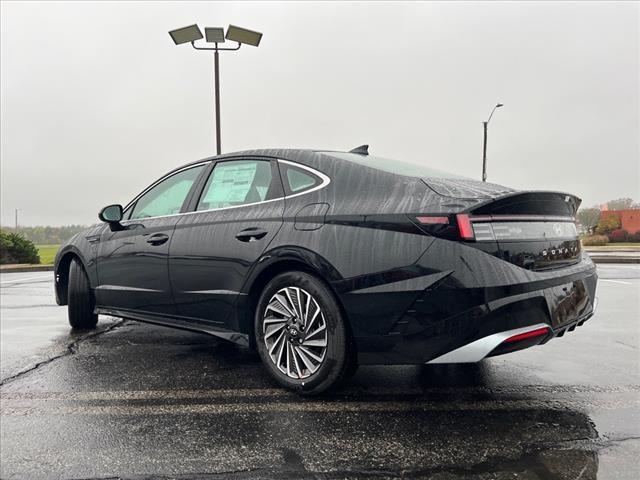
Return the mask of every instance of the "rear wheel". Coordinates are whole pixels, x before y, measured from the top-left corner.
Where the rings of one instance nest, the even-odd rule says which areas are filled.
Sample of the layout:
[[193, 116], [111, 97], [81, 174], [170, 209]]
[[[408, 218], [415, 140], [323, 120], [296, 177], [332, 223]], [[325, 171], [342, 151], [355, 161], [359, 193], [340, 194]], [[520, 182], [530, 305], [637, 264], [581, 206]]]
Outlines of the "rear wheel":
[[265, 287], [258, 302], [255, 314], [255, 333], [258, 352], [263, 362], [270, 373], [279, 383], [288, 388], [309, 395], [320, 394], [345, 378], [353, 370], [353, 358], [348, 350], [348, 336], [343, 317], [334, 295], [320, 280], [306, 273], [294, 271], [281, 274], [272, 279]]
[[75, 329], [94, 329], [98, 320], [98, 315], [94, 313], [94, 309], [95, 303], [86, 272], [81, 264], [77, 259], [73, 259], [70, 263], [68, 293], [68, 317], [71, 327]]

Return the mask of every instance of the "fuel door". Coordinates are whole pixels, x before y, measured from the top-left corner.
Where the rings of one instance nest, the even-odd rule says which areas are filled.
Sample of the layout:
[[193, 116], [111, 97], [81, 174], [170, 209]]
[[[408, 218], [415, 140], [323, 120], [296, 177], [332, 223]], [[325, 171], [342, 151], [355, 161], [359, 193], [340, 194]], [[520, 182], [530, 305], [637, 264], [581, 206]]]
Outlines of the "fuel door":
[[320, 229], [324, 224], [326, 215], [329, 209], [329, 204], [325, 203], [314, 203], [303, 206], [296, 214], [295, 216], [294, 229], [301, 231], [310, 231]]

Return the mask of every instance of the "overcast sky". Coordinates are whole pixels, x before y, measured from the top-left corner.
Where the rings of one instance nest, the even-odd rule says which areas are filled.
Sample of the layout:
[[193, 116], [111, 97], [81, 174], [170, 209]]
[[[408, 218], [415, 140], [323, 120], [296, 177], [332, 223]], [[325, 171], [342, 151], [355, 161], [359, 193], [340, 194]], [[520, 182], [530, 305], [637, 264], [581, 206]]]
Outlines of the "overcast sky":
[[620, 197], [640, 198], [639, 4], [630, 2], [507, 3], [293, 2], [271, 3], [161, 2], [1, 2], [1, 174], [2, 225], [12, 225], [15, 207], [23, 225], [91, 224], [97, 221], [97, 209], [109, 203], [124, 203], [170, 168], [214, 154], [212, 54], [194, 51], [189, 45], [174, 46], [166, 31], [197, 22], [202, 26], [239, 25], [265, 32], [260, 47], [221, 54], [223, 152], [268, 147], [347, 149], [369, 142], [371, 153], [420, 163], [475, 178], [481, 175], [482, 123], [497, 100], [505, 104], [492, 118], [489, 131], [488, 180], [517, 188], [565, 190], [582, 197], [586, 206]]

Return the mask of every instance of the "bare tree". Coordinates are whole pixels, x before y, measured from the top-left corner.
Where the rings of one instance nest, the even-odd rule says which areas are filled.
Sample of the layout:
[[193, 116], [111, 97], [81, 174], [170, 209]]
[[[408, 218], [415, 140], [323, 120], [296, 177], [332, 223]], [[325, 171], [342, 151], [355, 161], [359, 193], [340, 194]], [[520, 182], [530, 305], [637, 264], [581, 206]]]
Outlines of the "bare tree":
[[583, 208], [578, 211], [576, 217], [587, 233], [592, 233], [597, 225], [600, 217], [600, 212], [599, 208], [595, 207], [589, 208]]
[[633, 198], [621, 198], [613, 200], [607, 202], [608, 210], [622, 210], [634, 208], [639, 204], [634, 204]]

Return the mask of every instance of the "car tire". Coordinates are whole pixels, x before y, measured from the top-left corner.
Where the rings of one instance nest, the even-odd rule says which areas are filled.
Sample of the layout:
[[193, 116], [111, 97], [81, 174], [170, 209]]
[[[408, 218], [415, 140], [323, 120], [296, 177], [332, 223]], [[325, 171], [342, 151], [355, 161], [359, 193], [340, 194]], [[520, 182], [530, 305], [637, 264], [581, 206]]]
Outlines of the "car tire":
[[74, 329], [94, 329], [98, 320], [98, 316], [94, 311], [95, 303], [88, 279], [87, 275], [82, 265], [77, 259], [73, 259], [70, 265], [68, 291], [68, 317], [70, 325]]
[[263, 363], [273, 378], [284, 387], [305, 395], [317, 395], [342, 382], [355, 370], [355, 356], [349, 347], [350, 343], [344, 317], [333, 293], [322, 281], [305, 272], [292, 271], [277, 275], [264, 287], [256, 307], [254, 329], [257, 349]]

